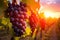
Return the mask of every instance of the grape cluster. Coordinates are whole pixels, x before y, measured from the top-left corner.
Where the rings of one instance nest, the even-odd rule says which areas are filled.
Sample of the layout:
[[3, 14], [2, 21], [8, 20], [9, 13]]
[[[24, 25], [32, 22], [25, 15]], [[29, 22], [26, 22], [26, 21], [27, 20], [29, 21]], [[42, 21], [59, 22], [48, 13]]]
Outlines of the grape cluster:
[[27, 9], [26, 10], [27, 5], [25, 3], [21, 2], [19, 3], [21, 4], [17, 4], [16, 2], [11, 3], [13, 4], [9, 3], [8, 2], [8, 6], [7, 11], [9, 15], [10, 21], [11, 22], [13, 26], [12, 27], [14, 30], [16, 36], [20, 36], [24, 34], [23, 33], [25, 32], [26, 25], [26, 21], [25, 21], [28, 17], [27, 13], [26, 15]]
[[29, 18], [31, 28], [32, 32], [32, 36], [35, 30], [36, 27], [37, 29], [39, 19], [38, 18], [38, 17], [35, 13], [31, 12], [32, 13], [30, 17]]

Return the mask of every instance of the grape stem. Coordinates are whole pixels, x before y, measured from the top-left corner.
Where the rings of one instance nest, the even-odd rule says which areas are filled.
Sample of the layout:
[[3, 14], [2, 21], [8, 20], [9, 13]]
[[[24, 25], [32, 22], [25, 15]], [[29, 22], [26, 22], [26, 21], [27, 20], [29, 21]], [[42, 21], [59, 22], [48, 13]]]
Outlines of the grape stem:
[[27, 4], [28, 9], [33, 13], [34, 13], [33, 9], [28, 5]]
[[38, 15], [38, 12], [33, 10], [28, 4], [27, 7], [31, 13], [32, 14], [33, 13]]
[[8, 0], [11, 4], [12, 4], [12, 0]]
[[8, 0], [12, 5], [13, 2], [18, 4], [19, 5], [21, 0]]
[[19, 5], [21, 0], [16, 0], [17, 4]]

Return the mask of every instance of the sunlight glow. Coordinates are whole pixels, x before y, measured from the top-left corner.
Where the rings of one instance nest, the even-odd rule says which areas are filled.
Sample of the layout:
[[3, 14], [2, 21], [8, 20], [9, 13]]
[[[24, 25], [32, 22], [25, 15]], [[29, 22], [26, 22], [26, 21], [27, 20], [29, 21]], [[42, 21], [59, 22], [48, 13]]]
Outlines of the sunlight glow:
[[44, 14], [46, 18], [50, 17], [54, 18], [58, 18], [58, 15], [52, 12], [46, 11], [48, 12], [44, 12]]

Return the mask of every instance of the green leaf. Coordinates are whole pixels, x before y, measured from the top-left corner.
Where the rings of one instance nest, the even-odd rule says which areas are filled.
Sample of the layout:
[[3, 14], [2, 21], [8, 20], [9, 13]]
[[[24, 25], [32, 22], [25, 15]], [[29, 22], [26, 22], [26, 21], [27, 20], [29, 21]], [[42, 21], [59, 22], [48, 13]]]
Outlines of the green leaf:
[[6, 7], [8, 2], [7, 0], [0, 0], [0, 8]]
[[7, 21], [6, 18], [2, 18], [1, 24], [2, 23], [3, 25], [7, 25]]

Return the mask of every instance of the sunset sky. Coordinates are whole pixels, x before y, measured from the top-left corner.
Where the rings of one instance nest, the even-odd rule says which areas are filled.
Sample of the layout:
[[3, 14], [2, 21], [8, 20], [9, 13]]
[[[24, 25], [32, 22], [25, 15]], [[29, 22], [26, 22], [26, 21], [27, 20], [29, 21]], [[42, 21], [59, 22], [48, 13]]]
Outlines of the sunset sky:
[[43, 10], [45, 12], [51, 12], [55, 14], [53, 15], [60, 16], [60, 0], [40, 0], [41, 4], [41, 10]]

